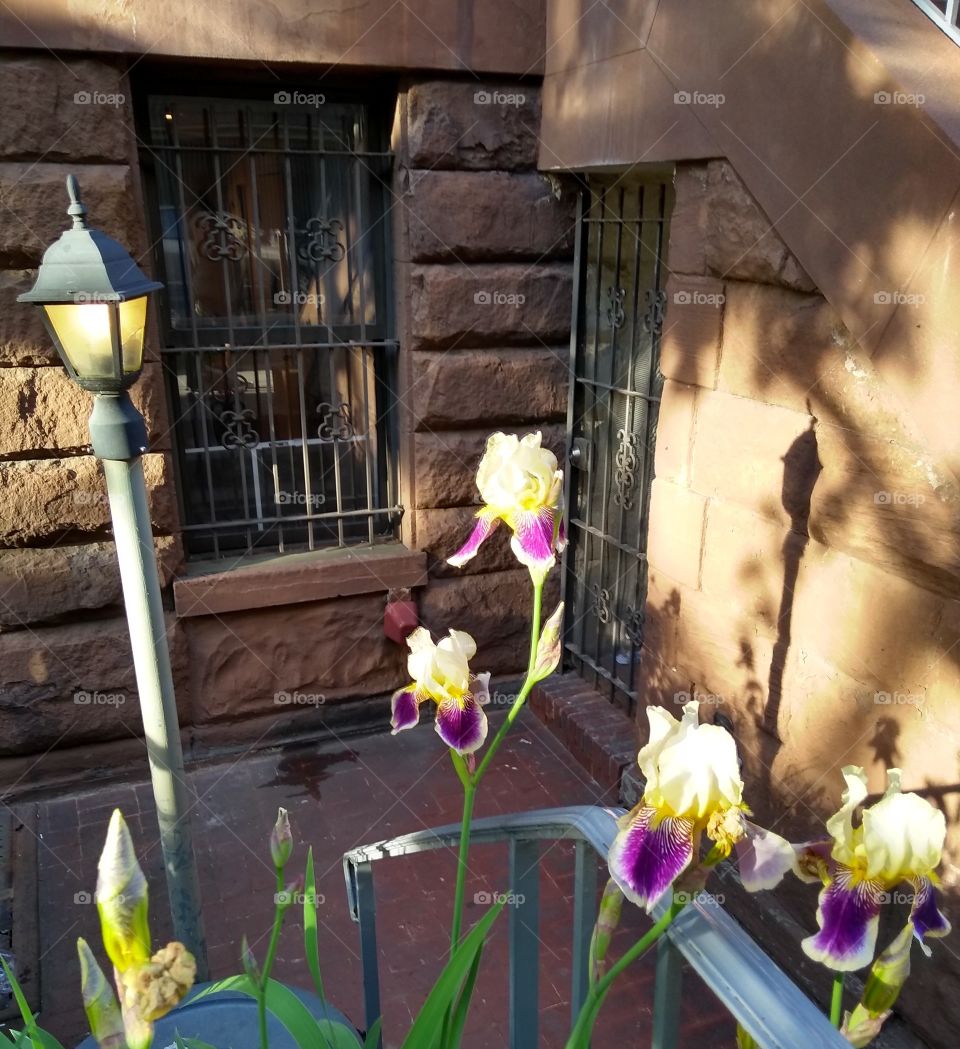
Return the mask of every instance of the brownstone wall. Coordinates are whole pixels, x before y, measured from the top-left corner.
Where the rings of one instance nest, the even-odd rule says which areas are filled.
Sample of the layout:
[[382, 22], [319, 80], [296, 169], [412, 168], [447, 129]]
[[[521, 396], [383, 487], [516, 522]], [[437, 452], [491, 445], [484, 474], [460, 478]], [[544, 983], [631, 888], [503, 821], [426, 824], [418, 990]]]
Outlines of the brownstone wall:
[[[677, 693], [698, 692], [705, 706], [731, 719], [744, 760], [750, 802], [761, 821], [800, 840], [822, 832], [822, 818], [836, 810], [842, 785], [839, 767], [850, 762], [866, 767], [873, 791], [883, 790], [885, 768], [901, 766], [906, 789], [916, 790], [944, 809], [950, 826], [944, 884], [952, 910], [957, 910], [960, 848], [957, 802], [960, 670], [960, 599], [958, 511], [950, 477], [829, 304], [815, 288], [726, 160], [680, 165], [671, 238], [662, 367], [666, 381], [660, 418], [650, 536], [649, 624], [640, 684], [648, 701], [676, 709]], [[900, 1009], [938, 1046], [960, 1022], [958, 1003], [920, 957]], [[812, 926], [814, 896], [788, 883], [779, 895], [802, 926]], [[935, 948], [937, 970], [957, 979], [960, 962], [948, 943]], [[795, 942], [777, 947], [792, 968], [798, 964], [799, 946]]]
[[[429, 552], [433, 580], [419, 595], [424, 621], [437, 630], [456, 625], [476, 632], [486, 668], [507, 675], [523, 668], [529, 582], [500, 537], [466, 573], [444, 569], [442, 560], [466, 534], [477, 495], [472, 478], [486, 436], [493, 428], [541, 428], [557, 451], [562, 444], [573, 231], [572, 200], [535, 172], [540, 93], [535, 85], [421, 78], [400, 92], [394, 147], [397, 158], [392, 206], [402, 379], [400, 392], [406, 543]], [[93, 222], [121, 241], [148, 268], [130, 87], [122, 61], [8, 51], [0, 57], [0, 88], [4, 97], [0, 125], [0, 777], [13, 781], [31, 764], [22, 759], [51, 749], [79, 748], [73, 767], [99, 763], [93, 744], [130, 744], [137, 755], [140, 720], [102, 471], [87, 446], [89, 398], [69, 383], [32, 308], [15, 303], [16, 294], [30, 287], [43, 250], [66, 227], [64, 177], [76, 172]], [[289, 730], [308, 731], [334, 722], [333, 704], [387, 693], [403, 682], [405, 650], [382, 635], [386, 588], [347, 596], [241, 610], [179, 616], [169, 599], [168, 628], [185, 738], [209, 744]], [[132, 394], [149, 421], [151, 452], [144, 458], [164, 587], [184, 573], [161, 363], [152, 344], [145, 372]], [[34, 767], [27, 782], [39, 781], [55, 761]], [[80, 92], [112, 100], [107, 105], [74, 100]], [[307, 698], [278, 707], [283, 692]], [[121, 700], [83, 702], [92, 694]]]

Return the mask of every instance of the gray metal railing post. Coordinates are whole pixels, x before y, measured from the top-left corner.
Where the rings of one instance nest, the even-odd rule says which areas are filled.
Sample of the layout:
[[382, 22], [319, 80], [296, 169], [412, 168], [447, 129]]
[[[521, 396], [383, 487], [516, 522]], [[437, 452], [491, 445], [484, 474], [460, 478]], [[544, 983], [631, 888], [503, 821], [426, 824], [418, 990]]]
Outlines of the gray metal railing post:
[[679, 951], [670, 938], [665, 936], [657, 943], [657, 950], [652, 1039], [651, 1045], [652, 1049], [676, 1049], [679, 1040], [682, 970], [683, 958]]
[[370, 862], [361, 862], [351, 866], [350, 873], [352, 884], [354, 919], [359, 923], [361, 960], [363, 978], [365, 1022], [368, 1031], [381, 1014], [379, 976], [379, 963], [376, 932], [376, 916], [372, 866]]
[[575, 849], [575, 868], [573, 934], [571, 965], [572, 971], [571, 1004], [571, 1024], [578, 1017], [589, 988], [589, 953], [593, 930], [596, 921], [598, 876], [596, 852], [586, 841], [577, 841]]
[[510, 892], [516, 898], [508, 903], [509, 920], [510, 972], [509, 1035], [511, 1049], [536, 1049], [539, 1039], [539, 896], [540, 842], [511, 837], [509, 847], [509, 878]]

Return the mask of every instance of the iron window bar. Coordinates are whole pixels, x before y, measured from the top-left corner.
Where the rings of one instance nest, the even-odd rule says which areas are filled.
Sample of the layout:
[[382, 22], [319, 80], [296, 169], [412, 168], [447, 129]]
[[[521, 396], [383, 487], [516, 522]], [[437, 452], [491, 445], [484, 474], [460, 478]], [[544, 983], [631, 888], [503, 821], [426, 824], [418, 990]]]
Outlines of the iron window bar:
[[947, 35], [956, 43], [960, 44], [960, 0], [913, 0], [914, 4], [936, 24]]
[[[709, 894], [702, 893], [684, 908], [657, 944], [652, 1046], [656, 1049], [676, 1049], [679, 1043], [682, 961], [686, 961], [762, 1049], [849, 1049], [849, 1044], [823, 1013]], [[540, 842], [564, 840], [575, 842], [572, 945], [571, 1022], [577, 1017], [589, 988], [589, 946], [596, 913], [598, 882], [597, 856], [606, 857], [617, 831], [616, 820], [625, 810], [575, 805], [474, 820], [471, 837], [474, 845], [507, 842], [509, 851], [509, 890], [517, 899], [509, 910], [509, 1049], [537, 1049], [539, 1039], [538, 948]], [[457, 824], [413, 833], [353, 849], [342, 857], [350, 915], [359, 928], [367, 1029], [381, 1014], [373, 863], [438, 849], [456, 849], [461, 827]], [[654, 918], [661, 917], [669, 904], [664, 899], [654, 907]]]

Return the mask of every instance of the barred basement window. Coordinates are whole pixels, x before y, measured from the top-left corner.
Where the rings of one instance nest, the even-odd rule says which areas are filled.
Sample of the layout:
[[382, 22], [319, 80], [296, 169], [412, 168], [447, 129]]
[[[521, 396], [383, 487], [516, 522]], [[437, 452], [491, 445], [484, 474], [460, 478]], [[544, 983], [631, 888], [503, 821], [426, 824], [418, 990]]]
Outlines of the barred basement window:
[[151, 96], [146, 105], [149, 137], [140, 157], [153, 207], [157, 270], [166, 287], [162, 295], [163, 357], [172, 413], [181, 514], [189, 555], [205, 557], [346, 545], [392, 536], [399, 516], [395, 485], [392, 395], [396, 350], [389, 301], [388, 235], [384, 201], [391, 159], [369, 106], [281, 90], [269, 102]]

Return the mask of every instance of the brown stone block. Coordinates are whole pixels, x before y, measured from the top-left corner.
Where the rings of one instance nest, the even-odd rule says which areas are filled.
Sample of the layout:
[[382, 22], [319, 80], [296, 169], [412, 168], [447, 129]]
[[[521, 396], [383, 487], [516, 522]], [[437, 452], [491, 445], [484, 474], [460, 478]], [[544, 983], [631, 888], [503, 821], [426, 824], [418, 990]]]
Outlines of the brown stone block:
[[388, 640], [383, 633], [384, 594], [341, 597], [335, 600], [190, 618], [182, 621], [190, 655], [194, 722], [199, 723], [275, 712], [279, 720], [292, 710], [392, 691], [406, 681], [406, 649]]
[[135, 149], [131, 100], [121, 65], [88, 59], [79, 59], [44, 53], [5, 57], [0, 64], [0, 96], [10, 101], [0, 111], [0, 158], [42, 158], [47, 162], [61, 160], [77, 163], [95, 161], [127, 162]]
[[801, 291], [813, 291], [816, 287], [797, 262], [778, 233], [727, 160], [714, 160], [708, 164], [707, 195], [706, 206], [708, 218], [705, 256], [708, 271], [722, 279], [730, 278], [789, 286]]
[[674, 177], [674, 205], [670, 220], [668, 255], [671, 274], [702, 275], [706, 272], [705, 252], [708, 220], [707, 199], [708, 166], [704, 163], [686, 163], [677, 165]]
[[538, 144], [536, 130], [539, 126], [540, 100], [539, 88], [528, 84], [484, 83], [475, 80], [461, 81], [428, 80], [410, 87], [407, 94], [408, 119], [407, 136], [408, 163], [413, 168], [489, 170], [496, 169], [509, 171], [535, 168]]
[[442, 354], [423, 352], [414, 354], [412, 364], [412, 397], [415, 429], [446, 429], [501, 424], [520, 425], [527, 423], [534, 425], [561, 420], [566, 417], [569, 367], [569, 350], [563, 348], [558, 350], [534, 349], [488, 351], [448, 351]]
[[[0, 549], [0, 627], [14, 627], [58, 618], [78, 610], [99, 608], [122, 603], [122, 594], [116, 548], [112, 542], [96, 542], [77, 546], [57, 546], [33, 549], [28, 548]], [[179, 537], [161, 536], [154, 539], [161, 586], [167, 586], [184, 559]]]
[[32, 288], [36, 278], [36, 270], [0, 270], [0, 367], [10, 365], [34, 365], [59, 364], [59, 358], [42, 322], [38, 307], [16, 301], [18, 295]]
[[[414, 440], [414, 468], [416, 484], [416, 508], [466, 506], [476, 506], [479, 496], [475, 481], [476, 471], [486, 446], [487, 439], [494, 428], [459, 432], [417, 433]], [[561, 460], [566, 438], [564, 427], [556, 425], [535, 428], [541, 431], [544, 446], [549, 447]], [[535, 430], [533, 426], [521, 429], [505, 427], [504, 432], [522, 434]]]
[[[127, 625], [124, 617], [19, 631], [0, 634], [0, 722], [0, 754], [30, 753], [95, 740], [119, 739], [143, 734]], [[178, 624], [171, 618], [166, 623], [181, 723], [185, 723], [189, 704], [185, 652]]]
[[666, 287], [666, 309], [661, 346], [660, 369], [666, 378], [705, 388], [716, 388], [720, 356], [721, 334], [724, 316], [724, 283], [712, 278], [701, 278], [670, 275]]
[[431, 508], [416, 511], [416, 541], [418, 548], [427, 552], [430, 575], [436, 577], [448, 576], [453, 577], [469, 574], [513, 570], [520, 565], [510, 547], [510, 529], [503, 525], [484, 543], [476, 557], [461, 568], [456, 568], [444, 562], [464, 544], [475, 523], [476, 507], [465, 506], [448, 508]]
[[422, 171], [410, 171], [406, 213], [410, 259], [422, 262], [449, 261], [508, 261], [517, 259], [571, 258], [576, 225], [575, 195], [569, 190], [558, 197], [553, 185], [545, 176], [533, 173]]
[[537, 345], [561, 343], [569, 336], [572, 269], [570, 265], [554, 264], [537, 265], [506, 264], [497, 266], [413, 265], [409, 275], [411, 349], [467, 348], [480, 346]]
[[699, 586], [705, 515], [707, 502], [703, 496], [661, 479], [656, 479], [652, 484], [648, 540], [648, 554], [649, 564], [673, 579], [696, 590]]
[[0, 205], [5, 219], [0, 228], [0, 262], [5, 268], [22, 269], [38, 265], [45, 250], [69, 224], [66, 214], [67, 200], [65, 180], [68, 173], [74, 173], [78, 178], [90, 225], [105, 232], [120, 242], [136, 260], [142, 259], [147, 247], [146, 232], [130, 167], [125, 165], [62, 165], [50, 163], [0, 163]]
[[663, 385], [658, 416], [655, 455], [655, 476], [686, 486], [690, 480], [691, 454], [693, 441], [697, 398], [697, 387], [682, 384], [668, 380]]
[[[5, 496], [0, 502], [0, 545], [18, 546], [72, 532], [96, 533], [107, 530], [111, 523], [104, 479], [98, 460], [91, 456], [78, 456], [72, 458], [0, 462], [0, 486]], [[177, 529], [177, 516], [170, 459], [167, 454], [148, 454], [142, 459], [154, 531], [169, 535]]]
[[788, 527], [793, 526], [795, 519], [802, 518], [804, 505], [808, 503], [815, 472], [808, 449], [810, 418], [800, 413], [715, 391], [701, 393], [698, 398], [696, 432], [694, 440], [691, 487], [703, 494], [735, 502]]

